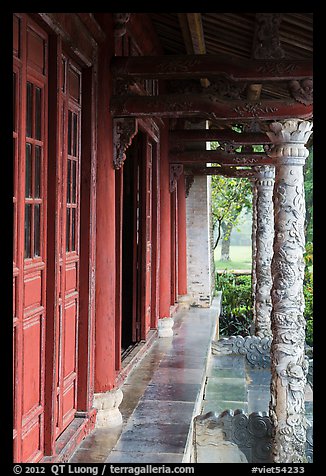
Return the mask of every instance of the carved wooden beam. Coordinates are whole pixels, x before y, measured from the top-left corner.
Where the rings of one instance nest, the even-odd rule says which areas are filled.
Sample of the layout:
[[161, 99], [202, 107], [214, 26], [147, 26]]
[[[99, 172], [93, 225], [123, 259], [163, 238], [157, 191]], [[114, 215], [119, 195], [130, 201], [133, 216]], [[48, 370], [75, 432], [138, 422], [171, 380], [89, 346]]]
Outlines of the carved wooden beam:
[[299, 80], [313, 77], [313, 65], [312, 60], [287, 60], [283, 59], [277, 60], [248, 60], [240, 58], [235, 58], [224, 55], [201, 55], [171, 55], [161, 56], [113, 57], [111, 61], [111, 69], [114, 77], [120, 79], [136, 77], [142, 79], [148, 79], [152, 78], [161, 79], [190, 79], [206, 77], [225, 76], [234, 81], [254, 82]]
[[169, 132], [169, 136], [171, 144], [175, 142], [183, 142], [219, 141], [221, 142], [226, 141], [235, 144], [243, 145], [247, 144], [258, 145], [272, 143], [266, 133], [239, 133], [234, 131], [228, 130], [205, 129], [199, 130], [181, 130], [174, 130]]
[[170, 164], [170, 193], [174, 192], [176, 188], [177, 181], [178, 181], [183, 172], [183, 165], [181, 164]]
[[254, 152], [245, 154], [239, 153], [229, 153], [211, 150], [189, 150], [191, 151], [178, 152], [169, 154], [169, 160], [171, 164], [194, 164], [217, 163], [226, 166], [245, 166], [272, 165], [276, 162], [274, 159], [269, 157], [263, 153]]
[[214, 175], [220, 175], [225, 176], [231, 178], [248, 178], [250, 179], [256, 177], [256, 172], [251, 169], [238, 169], [230, 167], [193, 167], [188, 169], [186, 174], [197, 176], [195, 175], [205, 175], [209, 176]]
[[293, 118], [310, 119], [312, 116], [312, 106], [308, 106], [294, 101], [289, 101], [285, 102], [276, 100], [264, 101], [257, 103], [253, 103], [245, 101], [220, 101], [216, 96], [204, 94], [190, 95], [166, 94], [168, 95], [150, 96], [129, 96], [125, 95], [112, 97], [110, 108], [112, 114], [116, 116], [126, 116], [139, 117], [146, 116], [169, 117], [179, 117], [198, 116], [217, 121], [226, 121], [245, 122], [252, 119], [269, 120], [279, 120]]
[[113, 146], [114, 150], [113, 159], [113, 167], [117, 170], [121, 168], [126, 158], [126, 152], [129, 146], [131, 145], [133, 137], [137, 134], [138, 130], [138, 124], [136, 118], [127, 118], [124, 117], [120, 118], [113, 118]]

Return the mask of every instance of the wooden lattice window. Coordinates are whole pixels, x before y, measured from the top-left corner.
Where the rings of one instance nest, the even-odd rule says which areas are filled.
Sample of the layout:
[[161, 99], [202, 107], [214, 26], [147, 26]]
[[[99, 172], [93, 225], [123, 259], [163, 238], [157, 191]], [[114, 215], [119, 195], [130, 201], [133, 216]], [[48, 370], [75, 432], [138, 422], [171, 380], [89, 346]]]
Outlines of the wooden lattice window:
[[24, 255], [25, 259], [33, 258], [41, 256], [41, 224], [43, 209], [41, 174], [44, 143], [42, 139], [44, 126], [41, 121], [44, 116], [43, 93], [42, 87], [29, 81], [26, 86], [26, 138], [25, 161], [25, 226]]

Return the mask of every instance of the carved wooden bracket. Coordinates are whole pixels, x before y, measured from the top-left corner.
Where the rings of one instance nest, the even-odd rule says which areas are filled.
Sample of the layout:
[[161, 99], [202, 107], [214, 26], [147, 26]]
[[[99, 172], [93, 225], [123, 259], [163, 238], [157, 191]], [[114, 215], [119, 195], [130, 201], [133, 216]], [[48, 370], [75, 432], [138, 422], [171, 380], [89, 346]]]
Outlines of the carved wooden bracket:
[[137, 134], [138, 130], [138, 124], [136, 118], [126, 118], [123, 117], [119, 118], [113, 118], [113, 147], [114, 151], [113, 160], [113, 166], [116, 170], [120, 169], [124, 162], [126, 158], [126, 151], [131, 144], [133, 137]]
[[130, 19], [131, 13], [113, 13], [114, 29], [114, 36], [117, 37], [121, 37], [125, 35], [126, 31], [126, 24]]
[[304, 80], [299, 81], [297, 80], [293, 80], [289, 82], [289, 90], [292, 97], [297, 101], [305, 105], [309, 105], [313, 104], [313, 82], [312, 77]]
[[177, 182], [183, 172], [183, 165], [181, 164], [171, 164], [170, 167], [170, 193], [174, 192], [175, 191]]

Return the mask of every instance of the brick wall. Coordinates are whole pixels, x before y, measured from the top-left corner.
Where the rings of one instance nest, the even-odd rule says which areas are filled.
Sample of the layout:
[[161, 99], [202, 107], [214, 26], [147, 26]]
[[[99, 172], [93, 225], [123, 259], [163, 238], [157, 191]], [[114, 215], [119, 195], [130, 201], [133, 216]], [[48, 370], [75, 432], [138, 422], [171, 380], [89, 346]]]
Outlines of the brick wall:
[[212, 250], [212, 243], [213, 242], [211, 208], [210, 177], [202, 176], [196, 176], [186, 201], [187, 213], [187, 260], [188, 282], [188, 294], [191, 299], [191, 304], [197, 306], [206, 307], [210, 306], [214, 290], [214, 262]]

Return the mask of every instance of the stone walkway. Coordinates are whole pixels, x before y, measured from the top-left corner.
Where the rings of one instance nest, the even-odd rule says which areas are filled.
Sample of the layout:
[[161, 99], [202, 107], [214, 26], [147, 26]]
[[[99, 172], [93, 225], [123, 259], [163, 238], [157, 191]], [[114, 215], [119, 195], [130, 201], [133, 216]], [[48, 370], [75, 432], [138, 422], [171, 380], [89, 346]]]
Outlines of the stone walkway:
[[123, 418], [122, 428], [112, 429], [97, 429], [83, 441], [69, 462], [74, 463], [180, 463], [189, 461], [192, 444], [193, 418], [200, 413], [206, 377], [206, 370], [211, 347], [211, 342], [215, 337], [219, 305], [217, 298], [210, 309], [194, 308], [178, 312], [175, 318], [173, 337], [157, 339], [125, 381], [121, 388], [124, 395], [120, 408]]
[[[211, 355], [211, 342], [216, 338], [216, 328], [219, 305], [216, 298], [211, 309], [194, 308], [179, 311], [175, 319], [173, 337], [158, 339], [144, 355], [127, 378], [121, 388], [124, 395], [120, 408], [123, 418], [123, 426], [115, 429], [97, 429], [83, 441], [69, 462], [74, 463], [175, 463], [190, 462], [193, 449], [193, 417], [213, 411], [218, 414], [225, 410], [241, 409], [248, 415], [253, 412], [268, 412], [270, 393], [270, 369], [253, 369], [242, 355]], [[307, 418], [312, 422], [312, 390], [307, 384], [306, 399]]]

